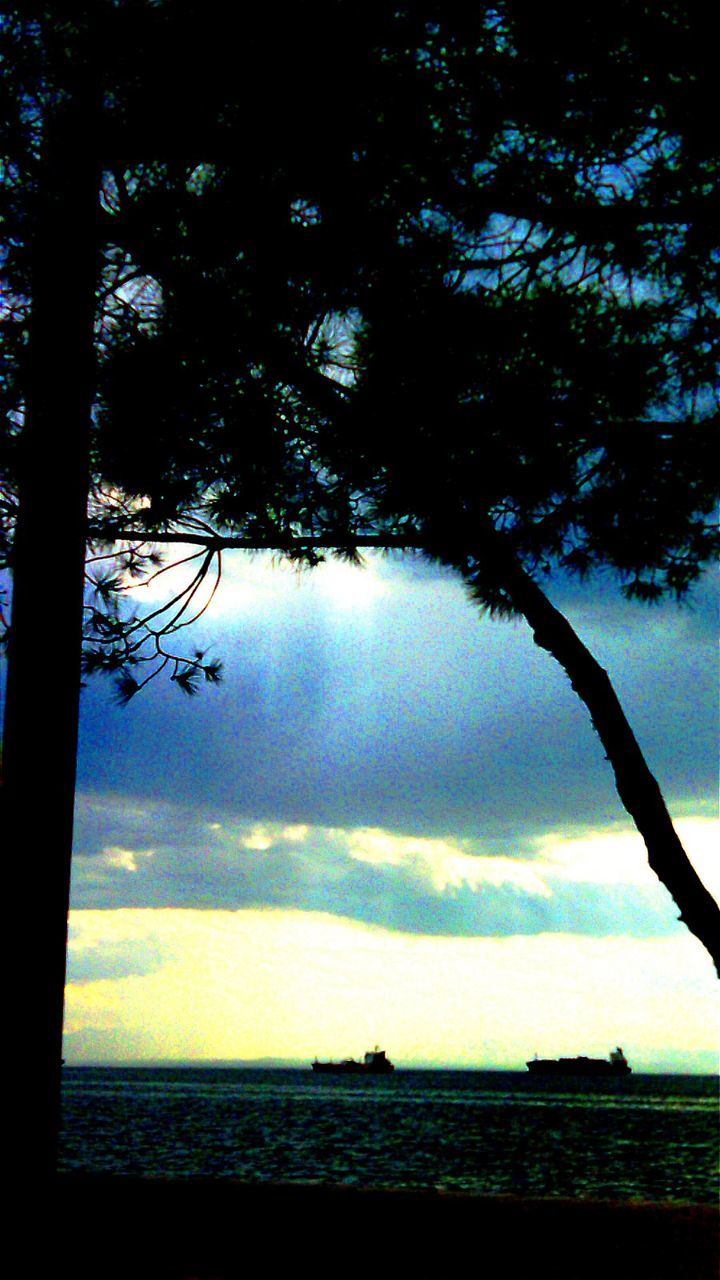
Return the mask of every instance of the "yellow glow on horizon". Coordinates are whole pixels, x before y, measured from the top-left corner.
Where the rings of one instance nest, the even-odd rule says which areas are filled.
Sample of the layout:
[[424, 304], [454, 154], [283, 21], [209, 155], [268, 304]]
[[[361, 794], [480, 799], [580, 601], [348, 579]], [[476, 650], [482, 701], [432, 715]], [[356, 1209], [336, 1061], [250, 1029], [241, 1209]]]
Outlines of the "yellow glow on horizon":
[[69, 1060], [240, 1059], [275, 1057], [309, 1060], [314, 1056], [358, 1054], [378, 1042], [399, 1062], [520, 1067], [535, 1052], [605, 1054], [614, 1043], [623, 1043], [634, 1063], [648, 1067], [680, 1050], [688, 1062], [717, 1050], [715, 985], [711, 963], [691, 936], [644, 940], [616, 937], [599, 939], [561, 934], [498, 938], [439, 938], [393, 933], [327, 914], [293, 911], [121, 910], [73, 912], [71, 949], [75, 955], [122, 951], [141, 963], [146, 950], [156, 958], [146, 972], [69, 984], [66, 1000], [66, 1055]]

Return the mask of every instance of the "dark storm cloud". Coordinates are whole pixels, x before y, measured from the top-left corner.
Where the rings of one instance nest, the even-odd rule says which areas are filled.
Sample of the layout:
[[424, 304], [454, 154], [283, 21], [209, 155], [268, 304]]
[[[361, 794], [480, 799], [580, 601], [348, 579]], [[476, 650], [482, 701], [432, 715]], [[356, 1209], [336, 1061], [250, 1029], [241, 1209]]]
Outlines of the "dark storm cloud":
[[[167, 683], [159, 682], [123, 711], [109, 703], [106, 687], [94, 681], [84, 694], [80, 776], [82, 788], [208, 807], [266, 820], [344, 826], [380, 826], [399, 832], [483, 839], [486, 848], [507, 853], [537, 831], [581, 823], [601, 825], [624, 820], [610, 770], [587, 715], [556, 663], [535, 647], [526, 625], [484, 620], [447, 572], [416, 557], [407, 564], [383, 560], [379, 572], [388, 594], [369, 608], [340, 611], [300, 587], [237, 615], [231, 625], [205, 620], [208, 634], [226, 661], [226, 683], [189, 702]], [[715, 791], [713, 609], [709, 591], [700, 595], [694, 611], [679, 612], [672, 604], [652, 611], [623, 602], [616, 592], [590, 592], [562, 582], [553, 593], [612, 676], [641, 743], [671, 805], [712, 803]]]

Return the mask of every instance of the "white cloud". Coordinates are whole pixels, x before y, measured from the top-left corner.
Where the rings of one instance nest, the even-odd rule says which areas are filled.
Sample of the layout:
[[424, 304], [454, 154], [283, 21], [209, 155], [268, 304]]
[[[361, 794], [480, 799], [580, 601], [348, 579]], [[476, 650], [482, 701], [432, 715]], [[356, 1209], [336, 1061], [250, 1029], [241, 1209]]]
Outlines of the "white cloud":
[[133, 850], [116, 846], [112, 846], [103, 850], [101, 857], [104, 864], [109, 868], [132, 872], [138, 872], [139, 860], [152, 858], [156, 852], [152, 849], [146, 850]]
[[272, 847], [273, 841], [273, 837], [267, 826], [258, 825], [253, 827], [248, 835], [241, 839], [240, 843], [245, 849], [253, 850], [264, 851]]
[[401, 836], [377, 829], [361, 829], [343, 834], [351, 857], [358, 861], [380, 866], [387, 865], [406, 869], [409, 873], [429, 882], [438, 893], [464, 886], [475, 889], [482, 885], [512, 885], [530, 894], [549, 897], [550, 891], [532, 864], [523, 859], [498, 856], [486, 856], [466, 851], [460, 844], [435, 839]]
[[[191, 807], [164, 802], [132, 808], [120, 797], [106, 796], [101, 804], [78, 797], [72, 904], [77, 908], [295, 908], [308, 912], [321, 911], [417, 935], [472, 937], [566, 932], [601, 937], [621, 932], [638, 938], [682, 933], [673, 901], [649, 868], [642, 840], [626, 827], [577, 829], [573, 832], [536, 832], [497, 852], [483, 840], [428, 837], [379, 828], [254, 821], [229, 812], [197, 812]], [[706, 863], [711, 859], [709, 833], [713, 825], [698, 818], [684, 823], [690, 852], [704, 849]]]

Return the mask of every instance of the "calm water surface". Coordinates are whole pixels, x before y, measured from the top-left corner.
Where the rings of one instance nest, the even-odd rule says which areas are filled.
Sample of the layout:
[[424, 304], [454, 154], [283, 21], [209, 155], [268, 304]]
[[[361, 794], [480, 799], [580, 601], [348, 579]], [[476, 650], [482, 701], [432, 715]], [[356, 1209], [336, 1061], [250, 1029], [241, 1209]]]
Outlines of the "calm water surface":
[[61, 1170], [171, 1176], [209, 1175], [255, 1181], [299, 1181], [417, 1189], [440, 1188], [490, 1194], [581, 1196], [718, 1203], [718, 1079], [705, 1076], [633, 1076], [624, 1081], [537, 1081], [525, 1073], [469, 1071], [398, 1071], [391, 1077], [361, 1078], [313, 1075], [310, 1070], [182, 1068], [64, 1068], [60, 1165]]

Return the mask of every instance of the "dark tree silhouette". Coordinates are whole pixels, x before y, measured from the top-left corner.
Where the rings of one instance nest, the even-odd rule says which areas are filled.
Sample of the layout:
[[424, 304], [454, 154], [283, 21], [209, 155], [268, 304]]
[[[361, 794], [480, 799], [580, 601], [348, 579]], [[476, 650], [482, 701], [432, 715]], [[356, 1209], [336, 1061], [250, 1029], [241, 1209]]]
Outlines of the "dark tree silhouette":
[[[147, 539], [181, 527], [205, 533], [230, 502], [243, 517], [228, 515], [225, 524], [312, 561], [316, 553], [294, 548], [297, 527], [338, 528], [352, 555], [343, 485], [322, 479], [311, 449], [313, 397], [332, 404], [333, 392], [303, 361], [311, 317], [306, 266], [294, 246], [313, 216], [304, 192], [346, 131], [346, 120], [327, 108], [349, 90], [358, 103], [366, 102], [377, 24], [360, 25], [357, 41], [344, 41], [348, 5], [303, 6], [285, 15], [281, 32], [271, 11], [235, 14], [234, 5], [98, 1], [51, 6], [30, 2], [7, 7], [0, 30], [4, 46], [5, 174], [4, 193], [7, 299], [2, 319], [8, 357], [2, 389], [2, 546], [14, 576], [4, 739], [3, 830], [10, 850], [11, 900], [23, 901], [32, 885], [35, 927], [12, 1017], [27, 1065], [26, 1131], [18, 1157], [18, 1176], [45, 1177], [54, 1169], [82, 634], [85, 669], [119, 672], [119, 697], [129, 698], [150, 674], [167, 665], [180, 690], [193, 693], [198, 678], [217, 681], [218, 665], [169, 646], [193, 603], [186, 596], [162, 619], [120, 616], [118, 575], [97, 568], [127, 522], [133, 532], [120, 557], [121, 571], [159, 571]], [[83, 552], [90, 534], [89, 594], [83, 599]], [[199, 567], [197, 586], [205, 581], [218, 557], [213, 549]], [[297, 380], [314, 381], [313, 395], [298, 391]], [[336, 47], [334, 59], [324, 57], [327, 39]]]
[[366, 488], [378, 520], [398, 529], [412, 525], [425, 549], [458, 568], [484, 607], [525, 616], [538, 643], [560, 662], [587, 707], [615, 774], [618, 794], [646, 842], [651, 865], [670, 890], [687, 924], [705, 944], [720, 973], [720, 914], [682, 850], [663, 801], [607, 677], [538, 586], [554, 569], [586, 576], [598, 569], [614, 570], [626, 595], [650, 602], [670, 593], [681, 598], [717, 548], [716, 485], [711, 460], [717, 434], [717, 140], [706, 131], [710, 73], [701, 24], [685, 5], [651, 14], [637, 7], [631, 29], [588, 6], [558, 34], [527, 5], [509, 5], [495, 15], [496, 55], [513, 51], [491, 137], [469, 123], [489, 114], [478, 85], [482, 65], [479, 26], [451, 18], [424, 28], [423, 52], [454, 105], [439, 118], [456, 148], [452, 169], [432, 176], [424, 209], [406, 220], [393, 262], [358, 289], [354, 394], [344, 435], [328, 438], [326, 461]]
[[[547, 9], [513, 0], [493, 6], [299, 4], [277, 30], [272, 13], [244, 13], [237, 31], [231, 5], [102, 3], [11, 8], [3, 30], [15, 83], [3, 90], [7, 107], [8, 374], [5, 389], [3, 534], [15, 578], [4, 747], [10, 848], [25, 848], [28, 813], [49, 867], [32, 880], [44, 903], [34, 943], [40, 998], [24, 1028], [28, 1056], [44, 1074], [29, 1160], [49, 1170], [58, 1080], [75, 746], [83, 621], [85, 670], [115, 673], [123, 700], [164, 669], [186, 693], [219, 676], [217, 664], [176, 647], [174, 635], [197, 612], [225, 545], [270, 546], [311, 563], [328, 546], [352, 557], [366, 543], [416, 546], [456, 567], [484, 607], [523, 615], [584, 698], [615, 771], [618, 790], [690, 926], [719, 963], [718, 911], [691, 869], [607, 679], [539, 586], [553, 572], [614, 571], [626, 593], [646, 600], [685, 593], [714, 549], [709, 451], [717, 411], [713, 354], [718, 338], [716, 146], [709, 127], [708, 35], [694, 5], [591, 4], [555, 23]], [[154, 545], [197, 544], [188, 588], [163, 615], [124, 612], [122, 572], [157, 574]], [[36, 733], [37, 674], [43, 672], [44, 733]], [[62, 566], [43, 573], [49, 536], [62, 553]], [[90, 538], [89, 591], [83, 603], [83, 547]]]

